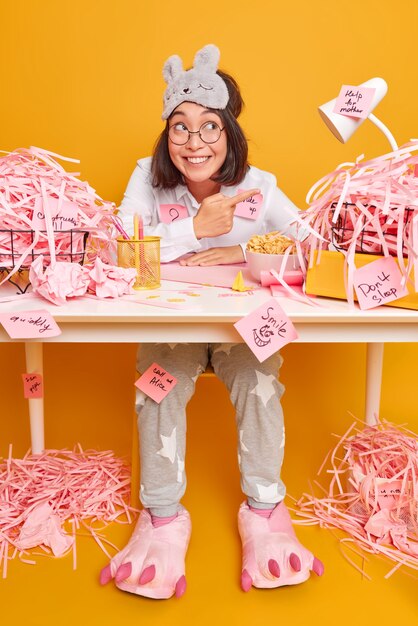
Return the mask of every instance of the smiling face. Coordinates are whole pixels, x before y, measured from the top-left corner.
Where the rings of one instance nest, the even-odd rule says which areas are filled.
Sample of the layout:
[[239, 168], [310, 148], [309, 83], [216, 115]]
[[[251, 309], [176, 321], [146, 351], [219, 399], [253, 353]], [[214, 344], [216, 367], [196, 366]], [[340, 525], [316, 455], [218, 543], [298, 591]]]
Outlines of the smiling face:
[[[224, 162], [227, 154], [227, 143], [226, 132], [224, 129], [215, 143], [205, 144], [197, 133], [190, 135], [190, 139], [183, 145], [176, 145], [168, 138], [168, 148], [170, 157], [173, 163], [183, 176], [188, 187], [192, 191], [196, 190], [196, 185], [211, 182], [211, 178], [218, 173]], [[194, 103], [184, 102], [175, 109], [168, 122], [170, 127], [177, 125], [183, 125], [190, 131], [198, 131], [204, 123], [214, 122], [222, 129], [224, 125], [221, 117], [214, 112]], [[220, 186], [214, 182], [214, 193]]]

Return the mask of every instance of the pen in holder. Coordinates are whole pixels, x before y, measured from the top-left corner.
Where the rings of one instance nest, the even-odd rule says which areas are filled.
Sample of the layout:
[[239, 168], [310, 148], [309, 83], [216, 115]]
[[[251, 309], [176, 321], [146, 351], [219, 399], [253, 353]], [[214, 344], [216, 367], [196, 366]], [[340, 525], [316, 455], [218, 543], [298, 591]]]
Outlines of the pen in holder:
[[137, 214], [134, 217], [134, 237], [130, 239], [117, 238], [118, 260], [118, 265], [122, 267], [134, 267], [136, 270], [136, 280], [133, 286], [136, 289], [152, 289], [160, 287], [160, 237], [146, 236], [144, 238], [143, 232], [142, 221]]

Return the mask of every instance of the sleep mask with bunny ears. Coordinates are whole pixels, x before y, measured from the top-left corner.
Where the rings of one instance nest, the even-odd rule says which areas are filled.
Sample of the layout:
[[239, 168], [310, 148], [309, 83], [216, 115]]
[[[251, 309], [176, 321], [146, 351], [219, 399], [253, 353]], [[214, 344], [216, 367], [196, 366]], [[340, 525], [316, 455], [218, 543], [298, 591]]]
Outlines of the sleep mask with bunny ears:
[[220, 109], [225, 109], [229, 99], [228, 89], [224, 81], [216, 72], [220, 56], [219, 48], [212, 44], [208, 44], [196, 53], [194, 60], [194, 66], [188, 70], [183, 70], [182, 61], [178, 55], [170, 56], [164, 65], [163, 75], [167, 85], [163, 98], [164, 109], [163, 110], [162, 119], [166, 120], [178, 105], [184, 102], [192, 102], [209, 108]]

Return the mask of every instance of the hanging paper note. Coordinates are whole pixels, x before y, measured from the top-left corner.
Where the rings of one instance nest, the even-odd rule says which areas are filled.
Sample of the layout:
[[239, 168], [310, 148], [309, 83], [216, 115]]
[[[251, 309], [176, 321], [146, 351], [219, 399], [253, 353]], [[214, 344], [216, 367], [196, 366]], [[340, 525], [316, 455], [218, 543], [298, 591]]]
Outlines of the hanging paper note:
[[239, 320], [234, 326], [260, 362], [262, 362], [282, 347], [298, 337], [297, 333], [292, 323], [275, 299], [272, 298], [245, 317]]
[[361, 118], [367, 118], [370, 111], [375, 92], [375, 88], [357, 86], [343, 85], [334, 107], [333, 112], [350, 117]]
[[33, 374], [22, 374], [22, 376], [24, 387], [24, 397], [27, 399], [38, 399], [43, 397], [43, 380], [41, 374], [31, 373]]
[[[48, 203], [48, 209], [51, 216], [54, 231], [63, 231], [77, 228], [78, 222], [78, 206], [76, 203], [65, 200], [60, 203], [58, 199], [51, 198], [49, 197], [47, 201]], [[33, 228], [44, 230], [46, 229], [45, 218], [45, 210], [42, 199], [38, 198], [35, 204], [32, 220]]]
[[49, 312], [45, 310], [33, 310], [29, 311], [21, 311], [10, 313], [0, 314], [0, 322], [10, 337], [14, 339], [27, 339], [36, 338], [44, 340], [61, 334], [61, 330]]
[[386, 304], [409, 294], [406, 287], [401, 285], [402, 274], [393, 257], [384, 257], [355, 270], [353, 277], [353, 284], [358, 300], [361, 309], [368, 309]]
[[[243, 217], [249, 219], [256, 220], [260, 213], [262, 207], [263, 199], [263, 195], [260, 193], [258, 193], [237, 204], [234, 213], [235, 216]], [[237, 194], [243, 193], [248, 190], [242, 189], [238, 189]]]
[[142, 375], [135, 383], [135, 386], [159, 404], [173, 388], [177, 383], [177, 379], [172, 376], [163, 368], [156, 363], [153, 363]]
[[184, 219], [188, 217], [188, 211], [186, 206], [178, 204], [160, 204], [160, 216], [161, 222], [169, 224], [175, 221]]

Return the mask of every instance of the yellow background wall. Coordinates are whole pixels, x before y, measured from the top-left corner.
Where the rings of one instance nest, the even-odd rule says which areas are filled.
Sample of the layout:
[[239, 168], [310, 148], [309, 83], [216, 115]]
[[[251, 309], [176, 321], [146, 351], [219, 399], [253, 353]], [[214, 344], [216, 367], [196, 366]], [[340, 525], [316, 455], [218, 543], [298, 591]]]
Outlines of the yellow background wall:
[[[221, 48], [221, 66], [237, 76], [248, 108], [241, 119], [250, 141], [251, 162], [276, 174], [281, 187], [303, 209], [307, 191], [316, 180], [339, 164], [364, 153], [371, 158], [390, 149], [384, 136], [367, 121], [347, 145], [339, 144], [319, 118], [316, 106], [336, 96], [342, 83], [357, 84], [377, 75], [386, 78], [390, 90], [375, 112], [389, 127], [400, 144], [417, 135], [416, 26], [418, 22], [417, 0], [286, 1], [278, 0], [158, 0], [25, 0], [0, 3], [1, 38], [0, 148], [7, 150], [34, 145], [81, 160], [80, 173], [104, 198], [119, 203], [137, 158], [148, 155], [163, 125], [160, 119], [163, 89], [162, 64], [169, 55], [177, 52], [189, 66], [197, 49], [212, 41]], [[18, 602], [24, 585], [30, 606], [39, 607], [38, 615], [57, 615], [62, 623], [83, 623], [80, 611], [90, 611], [86, 624], [147, 620], [174, 624], [197, 598], [198, 624], [261, 623], [260, 616], [304, 625], [320, 614], [322, 623], [354, 623], [392, 623], [403, 605], [404, 622], [413, 615], [413, 581], [404, 577], [389, 585], [394, 594], [386, 602], [369, 601], [370, 590], [341, 557], [332, 539], [325, 548], [326, 534], [311, 534], [308, 544], [329, 560], [327, 579], [276, 595], [241, 595], [236, 584], [239, 553], [233, 522], [241, 498], [236, 464], [233, 414], [221, 383], [203, 379], [191, 404], [187, 464], [189, 485], [185, 501], [202, 532], [195, 532], [189, 560], [191, 591], [181, 603], [158, 605], [97, 589], [91, 574], [105, 564], [101, 555], [87, 559], [85, 588], [74, 577], [72, 584], [83, 607], [67, 602], [64, 588], [65, 618], [59, 606], [61, 582], [56, 564], [45, 565], [38, 580], [52, 591], [47, 603], [34, 587], [34, 570], [22, 569], [23, 585], [12, 576], [6, 583]], [[135, 345], [55, 345], [45, 346], [46, 446], [60, 448], [80, 442], [84, 447], [111, 448], [118, 454], [129, 454], [132, 411]], [[287, 433], [284, 478], [292, 495], [299, 496], [308, 486], [328, 449], [336, 443], [331, 433], [344, 433], [354, 414], [363, 417], [365, 349], [362, 345], [292, 345], [285, 348], [282, 374], [287, 390], [284, 399]], [[25, 367], [23, 345], [0, 344], [1, 409], [0, 422], [0, 456], [13, 444], [15, 456], [25, 453], [29, 444], [27, 412], [20, 376]], [[416, 399], [417, 345], [387, 345], [385, 358], [381, 417], [418, 430], [418, 407]], [[215, 571], [219, 579], [215, 603], [207, 608], [207, 587], [213, 587]], [[357, 596], [359, 607], [341, 612], [349, 582], [351, 602]], [[48, 624], [48, 617], [28, 617], [30, 623]], [[388, 607], [393, 607], [392, 622], [388, 621]], [[115, 618], [110, 619], [113, 601]]]

